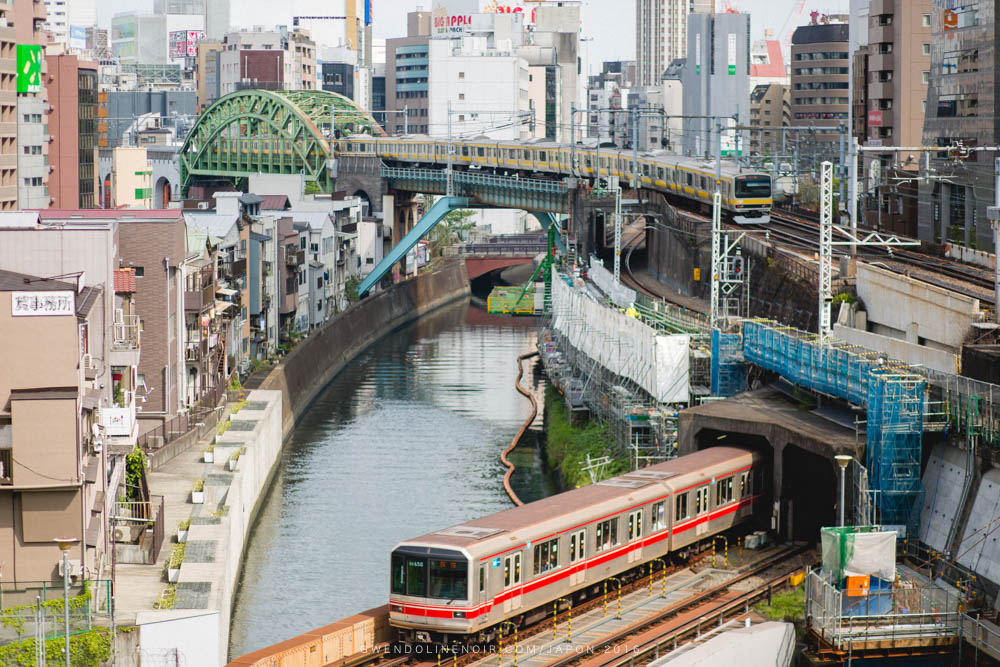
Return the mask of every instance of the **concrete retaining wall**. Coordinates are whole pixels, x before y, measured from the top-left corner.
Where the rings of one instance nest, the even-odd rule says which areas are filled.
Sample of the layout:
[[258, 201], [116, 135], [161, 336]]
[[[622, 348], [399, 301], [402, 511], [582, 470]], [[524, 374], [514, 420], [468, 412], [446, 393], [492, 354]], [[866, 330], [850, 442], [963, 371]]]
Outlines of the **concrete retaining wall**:
[[911, 344], [926, 341], [927, 345], [958, 351], [973, 322], [978, 320], [980, 308], [979, 300], [868, 264], [858, 263], [856, 271], [857, 294], [866, 306], [869, 328], [878, 333], [886, 333], [903, 338]]
[[290, 434], [295, 422], [318, 394], [346, 364], [372, 344], [395, 329], [443, 305], [469, 295], [470, 289], [464, 261], [455, 261], [434, 272], [426, 273], [359, 302], [303, 340], [262, 383], [261, 388], [281, 391], [283, 399], [283, 436]]
[[919, 539], [938, 552], [945, 552], [951, 547], [947, 543], [948, 536], [953, 532], [955, 522], [961, 519], [962, 509], [961, 505], [963, 488], [967, 476], [965, 452], [955, 447], [940, 444], [932, 452], [925, 468], [922, 481], [925, 491], [919, 529]]
[[900, 360], [912, 365], [925, 367], [945, 373], [955, 374], [958, 369], [958, 358], [955, 354], [941, 350], [874, 333], [851, 327], [835, 324], [833, 328], [834, 337], [841, 340], [870, 349], [885, 352], [890, 358]]

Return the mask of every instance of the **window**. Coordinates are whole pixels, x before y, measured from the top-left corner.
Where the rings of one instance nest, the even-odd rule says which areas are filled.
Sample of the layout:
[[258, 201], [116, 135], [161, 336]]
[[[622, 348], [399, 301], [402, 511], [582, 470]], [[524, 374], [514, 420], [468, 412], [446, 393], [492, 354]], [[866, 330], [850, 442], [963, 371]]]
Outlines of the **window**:
[[570, 535], [570, 562], [572, 563], [585, 558], [585, 537], [586, 533], [583, 529]]
[[921, 26], [925, 28], [931, 28], [931, 14], [921, 14]]
[[651, 532], [655, 532], [661, 530], [666, 527], [665, 516], [665, 501], [661, 501], [653, 504], [651, 510]]
[[537, 575], [554, 569], [558, 567], [558, 538], [556, 538], [533, 546], [533, 575]]
[[628, 540], [638, 539], [642, 537], [642, 510], [638, 510], [628, 514]]
[[683, 494], [676, 496], [675, 509], [675, 522], [688, 518], [690, 516], [688, 510], [688, 493], [683, 493]]
[[599, 552], [617, 545], [617, 529], [618, 517], [614, 518], [603, 522], [599, 522], [596, 527], [596, 536], [595, 551]]
[[444, 599], [463, 600], [468, 598], [467, 581], [467, 563], [464, 561], [433, 559], [429, 562], [428, 597]]
[[926, 56], [930, 56], [931, 54], [931, 47], [930, 43], [923, 43], [922, 46], [922, 55]]
[[921, 73], [922, 83], [924, 84], [928, 84], [929, 82], [929, 71], [922, 71]]
[[391, 562], [391, 587], [392, 593], [402, 595], [425, 596], [426, 590], [426, 559], [418, 557], [413, 557], [396, 552], [392, 554]]
[[23, 147], [23, 151], [25, 155], [42, 155], [42, 147], [39, 145], [27, 145]]
[[708, 485], [696, 490], [695, 495], [695, 514], [698, 515], [708, 511], [709, 491]]
[[304, 285], [305, 283], [305, 272], [300, 272], [298, 276], [298, 284], [300, 285]]
[[465, 73], [463, 72], [459, 72], [458, 74], [458, 78], [460, 79], [464, 79], [465, 77]]
[[323, 280], [322, 276], [318, 276], [317, 279], [317, 286], [316, 284], [317, 289], [321, 289], [323, 285]]
[[727, 504], [733, 500], [733, 479], [731, 477], [725, 479], [716, 481], [716, 507], [718, 507]]
[[36, 177], [24, 177], [23, 182], [24, 186], [29, 187], [33, 186], [37, 187], [42, 185], [42, 177]]
[[136, 266], [132, 267], [134, 271], [135, 277], [139, 278], [144, 277], [144, 267], [142, 266]]
[[505, 557], [504, 562], [504, 587], [507, 588], [521, 584], [521, 554], [517, 553], [513, 555]]
[[465, 94], [463, 93], [459, 93], [459, 99], [460, 101], [465, 100]]
[[302, 235], [299, 240], [299, 247], [301, 250], [305, 250], [306, 246], [306, 238]]
[[310, 252], [317, 253], [319, 252], [319, 244], [317, 243], [311, 243], [310, 246]]

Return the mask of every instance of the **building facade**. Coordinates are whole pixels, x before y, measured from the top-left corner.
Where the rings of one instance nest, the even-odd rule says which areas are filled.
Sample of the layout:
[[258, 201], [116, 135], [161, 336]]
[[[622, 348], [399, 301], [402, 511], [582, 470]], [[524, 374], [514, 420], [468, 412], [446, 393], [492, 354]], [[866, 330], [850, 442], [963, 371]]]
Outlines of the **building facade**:
[[408, 12], [407, 19], [408, 32], [406, 37], [386, 40], [386, 71], [385, 80], [386, 102], [384, 107], [387, 111], [385, 128], [388, 133], [398, 135], [408, 130], [414, 133], [428, 133], [428, 93], [429, 41], [432, 17], [430, 12]]
[[928, 76], [927, 107], [923, 130], [923, 145], [954, 148], [930, 155], [930, 179], [920, 184], [919, 235], [921, 239], [934, 242], [950, 241], [968, 246], [989, 249], [993, 246], [991, 229], [985, 209], [994, 202], [994, 153], [967, 152], [971, 148], [996, 145], [1000, 134], [1000, 116], [997, 109], [996, 91], [1000, 89], [1000, 52], [996, 47], [997, 20], [1000, 4], [997, 0], [978, 0], [943, 9], [936, 2], [929, 16], [920, 19], [931, 23], [931, 62]]
[[780, 128], [789, 127], [791, 118], [788, 86], [777, 84], [759, 84], [751, 91], [750, 104], [750, 125], [752, 129], [749, 138], [750, 153], [762, 155], [785, 155], [787, 144]]
[[684, 119], [683, 150], [686, 155], [715, 155], [716, 124], [723, 124], [722, 151], [724, 156], [731, 157], [748, 152], [746, 132], [727, 131], [724, 127], [746, 124], [749, 120], [750, 94], [749, 86], [750, 66], [749, 14], [730, 13], [713, 15], [696, 13], [688, 16], [688, 51], [682, 76], [683, 90], [683, 107], [685, 116], [715, 115], [716, 119]]
[[52, 169], [49, 179], [49, 194], [54, 208], [92, 208], [96, 207], [97, 178], [96, 160], [97, 148], [97, 110], [98, 84], [97, 63], [79, 59], [76, 55], [46, 56], [49, 75], [48, 85], [51, 107], [49, 114], [49, 127], [51, 134], [49, 158]]
[[[814, 12], [813, 24], [798, 27], [793, 34], [791, 49], [791, 107], [793, 127], [821, 126], [826, 127], [847, 125], [851, 106], [850, 91], [849, 23], [820, 23]], [[800, 142], [811, 153], [828, 155], [839, 151], [840, 132], [821, 129], [809, 137], [808, 146]]]

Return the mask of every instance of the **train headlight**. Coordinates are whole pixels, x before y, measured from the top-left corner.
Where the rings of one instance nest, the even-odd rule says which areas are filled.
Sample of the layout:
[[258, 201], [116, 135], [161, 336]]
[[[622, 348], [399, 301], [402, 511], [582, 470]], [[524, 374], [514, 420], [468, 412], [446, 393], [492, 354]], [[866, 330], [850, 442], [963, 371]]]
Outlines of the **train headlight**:
[[466, 612], [462, 611], [457, 611], [453, 612], [453, 618], [463, 618], [463, 619], [467, 617]]
[[390, 607], [392, 612], [396, 612], [401, 613], [403, 612], [403, 608], [402, 605], [392, 604]]

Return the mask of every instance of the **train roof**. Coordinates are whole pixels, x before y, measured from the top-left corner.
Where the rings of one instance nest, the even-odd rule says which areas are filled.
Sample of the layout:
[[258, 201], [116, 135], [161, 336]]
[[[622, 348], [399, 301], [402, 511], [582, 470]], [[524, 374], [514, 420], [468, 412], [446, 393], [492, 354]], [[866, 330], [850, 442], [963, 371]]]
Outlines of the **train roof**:
[[661, 491], [681, 489], [696, 484], [718, 472], [716, 467], [739, 458], [753, 455], [749, 450], [720, 446], [707, 449], [628, 473], [594, 484], [575, 489], [408, 540], [403, 543], [462, 548], [524, 539], [515, 532], [556, 518], [622, 498], [658, 483], [670, 485], [666, 488], [660, 487]]

